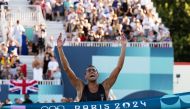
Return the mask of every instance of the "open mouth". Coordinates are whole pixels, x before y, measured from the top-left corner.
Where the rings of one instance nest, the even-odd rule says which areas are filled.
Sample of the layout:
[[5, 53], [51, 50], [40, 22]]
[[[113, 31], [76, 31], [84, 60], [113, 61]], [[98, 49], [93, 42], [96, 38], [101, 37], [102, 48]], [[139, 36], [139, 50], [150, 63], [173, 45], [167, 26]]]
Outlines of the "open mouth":
[[95, 77], [95, 75], [91, 75], [90, 77]]
[[92, 77], [96, 77], [93, 75], [89, 76]]

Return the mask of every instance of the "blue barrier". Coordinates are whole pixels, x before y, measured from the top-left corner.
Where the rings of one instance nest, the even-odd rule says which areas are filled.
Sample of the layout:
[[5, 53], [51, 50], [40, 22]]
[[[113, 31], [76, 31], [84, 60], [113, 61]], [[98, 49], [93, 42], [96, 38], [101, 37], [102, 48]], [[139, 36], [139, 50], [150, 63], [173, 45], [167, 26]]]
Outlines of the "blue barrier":
[[[157, 48], [143, 45], [140, 43], [139, 45], [144, 47], [136, 47], [131, 46], [127, 47], [126, 56], [125, 60], [124, 65], [116, 82], [112, 89], [113, 92], [117, 99], [121, 99], [126, 95], [136, 92], [144, 90], [155, 90], [169, 94], [172, 94], [173, 90], [173, 47], [163, 48]], [[72, 69], [81, 80], [85, 81], [84, 74], [85, 74], [85, 70], [88, 65], [93, 65], [97, 68], [100, 75], [98, 81], [100, 83], [108, 77], [113, 69], [117, 63], [118, 57], [120, 53], [120, 46], [116, 46], [104, 47], [104, 45], [100, 45], [103, 43], [82, 43], [85, 45], [78, 46], [76, 42], [76, 46], [64, 46], [63, 49]], [[64, 83], [64, 96], [69, 98], [70, 97], [74, 98], [76, 95], [75, 89], [72, 86], [65, 72], [62, 69], [62, 79]], [[57, 49], [55, 49], [55, 55], [60, 63], [59, 55], [58, 57]], [[130, 44], [135, 44], [134, 42]], [[152, 46], [157, 46], [156, 44]], [[162, 44], [158, 46], [163, 46]], [[95, 47], [92, 45], [96, 45]]]
[[172, 95], [166, 95], [160, 98], [145, 99], [131, 100], [118, 100], [102, 102], [92, 102], [70, 103], [41, 103], [37, 104], [19, 105], [15, 105], [5, 106], [1, 109], [183, 109], [190, 108], [190, 92], [186, 93], [184, 93]]

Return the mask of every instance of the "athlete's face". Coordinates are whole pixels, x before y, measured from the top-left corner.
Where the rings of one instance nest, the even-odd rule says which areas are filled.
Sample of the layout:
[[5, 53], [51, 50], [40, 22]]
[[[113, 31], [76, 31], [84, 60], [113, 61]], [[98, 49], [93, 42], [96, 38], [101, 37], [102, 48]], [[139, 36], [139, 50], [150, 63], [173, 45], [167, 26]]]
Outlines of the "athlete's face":
[[86, 80], [88, 80], [90, 82], [96, 81], [98, 77], [98, 73], [96, 68], [94, 67], [88, 67], [86, 70], [86, 75], [85, 76]]

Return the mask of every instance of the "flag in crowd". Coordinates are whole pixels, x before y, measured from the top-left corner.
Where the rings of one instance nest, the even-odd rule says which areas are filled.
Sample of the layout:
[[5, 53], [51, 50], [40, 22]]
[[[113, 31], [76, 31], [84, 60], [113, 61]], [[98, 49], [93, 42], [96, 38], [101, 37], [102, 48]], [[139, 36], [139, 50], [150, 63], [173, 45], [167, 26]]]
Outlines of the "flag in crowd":
[[38, 82], [34, 80], [28, 80], [22, 79], [24, 80], [10, 80], [9, 91], [10, 93], [15, 94], [37, 94], [38, 92]]

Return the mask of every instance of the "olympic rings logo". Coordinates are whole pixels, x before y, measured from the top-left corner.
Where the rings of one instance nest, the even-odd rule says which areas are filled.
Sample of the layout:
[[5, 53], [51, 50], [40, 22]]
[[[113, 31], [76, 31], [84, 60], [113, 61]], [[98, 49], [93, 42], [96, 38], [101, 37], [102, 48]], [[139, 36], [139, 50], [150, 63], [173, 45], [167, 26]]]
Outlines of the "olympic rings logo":
[[55, 106], [51, 105], [53, 106], [42, 106], [41, 109], [64, 109], [66, 108], [62, 105]]

